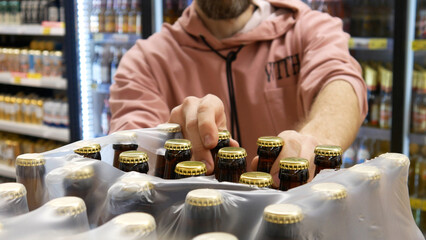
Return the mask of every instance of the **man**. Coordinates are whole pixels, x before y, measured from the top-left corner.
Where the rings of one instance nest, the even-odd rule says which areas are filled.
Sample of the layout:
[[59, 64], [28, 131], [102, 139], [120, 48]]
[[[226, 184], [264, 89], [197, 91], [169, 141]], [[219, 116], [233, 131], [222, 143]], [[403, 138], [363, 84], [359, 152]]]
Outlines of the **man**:
[[[192, 141], [194, 160], [206, 162], [209, 174], [213, 169], [213, 161], [209, 150], [215, 147], [218, 140], [218, 129], [229, 129], [233, 136], [232, 147], [240, 143], [248, 152], [248, 168], [253, 171], [256, 167], [256, 139], [261, 136], [277, 135], [284, 139], [285, 144], [278, 159], [286, 157], [301, 157], [309, 159], [311, 178], [313, 174], [313, 150], [317, 144], [333, 144], [347, 148], [354, 139], [367, 111], [366, 90], [359, 65], [348, 53], [348, 35], [343, 32], [341, 20], [311, 9], [299, 0], [194, 0], [174, 25], [165, 24], [162, 30], [146, 40], [141, 40], [125, 54], [115, 77], [116, 82], [111, 88], [112, 131], [155, 126], [163, 122], [174, 122], [182, 125], [184, 137]], [[278, 160], [271, 170], [277, 185]]]

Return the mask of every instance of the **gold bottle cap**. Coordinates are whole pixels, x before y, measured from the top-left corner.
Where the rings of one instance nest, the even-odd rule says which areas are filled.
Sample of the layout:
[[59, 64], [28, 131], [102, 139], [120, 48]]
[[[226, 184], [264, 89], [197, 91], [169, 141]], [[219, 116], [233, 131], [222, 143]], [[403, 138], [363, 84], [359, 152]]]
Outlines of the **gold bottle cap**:
[[325, 194], [329, 200], [333, 200], [346, 198], [347, 196], [347, 191], [345, 187], [343, 185], [335, 183], [320, 183], [313, 185], [311, 188], [315, 191], [321, 192]]
[[356, 165], [352, 167], [348, 169], [348, 170], [365, 175], [368, 180], [378, 180], [381, 178], [381, 174], [380, 170], [376, 167], [374, 166], [360, 165]]
[[274, 136], [262, 136], [264, 137], [259, 137], [257, 141], [257, 145], [260, 147], [280, 147], [284, 145], [284, 142], [282, 138]]
[[0, 184], [0, 198], [8, 201], [13, 200], [26, 196], [27, 192], [25, 187], [24, 185], [20, 183], [11, 182], [9, 183], [4, 183]]
[[156, 224], [155, 220], [152, 215], [148, 214], [149, 213], [135, 212], [131, 212], [129, 213], [125, 213], [118, 216], [113, 219], [112, 222], [117, 225], [119, 225], [123, 227], [126, 234], [133, 234], [141, 236], [144, 236], [152, 232], [156, 229]]
[[54, 51], [54, 55], [58, 57], [62, 57], [63, 54], [62, 51]]
[[223, 140], [230, 139], [231, 137], [230, 132], [227, 130], [220, 130], [218, 133], [219, 140]]
[[272, 177], [269, 173], [262, 172], [258, 172], [254, 171], [255, 172], [249, 172], [243, 173], [240, 177], [239, 182], [244, 184], [253, 185], [259, 187], [269, 187], [271, 186], [273, 182]]
[[45, 204], [48, 206], [54, 209], [57, 214], [63, 216], [75, 216], [87, 210], [84, 202], [81, 198], [75, 197], [60, 197], [62, 198], [57, 198], [52, 200]]
[[392, 160], [398, 164], [398, 165], [403, 166], [409, 165], [410, 161], [406, 155], [398, 153], [385, 153], [380, 155], [379, 156], [379, 157], [384, 158], [390, 160]]
[[179, 124], [175, 123], [162, 123], [164, 124], [160, 124], [155, 127], [162, 131], [168, 132], [170, 133], [181, 132], [181, 126]]
[[303, 158], [289, 157], [290, 158], [285, 158], [280, 160], [280, 167], [281, 169], [294, 170], [300, 170], [307, 169], [309, 166], [309, 162], [308, 160]]
[[74, 150], [75, 153], [80, 154], [88, 154], [100, 152], [101, 148], [100, 144], [92, 144]]
[[233, 235], [229, 233], [221, 232], [209, 232], [211, 233], [206, 233], [199, 235], [192, 239], [193, 240], [238, 240], [238, 238]]
[[245, 149], [240, 147], [225, 147], [218, 150], [218, 158], [229, 159], [238, 159], [245, 158], [247, 155], [247, 153]]
[[148, 161], [148, 156], [145, 152], [139, 151], [126, 151], [119, 154], [119, 162], [129, 164], [136, 164], [143, 163]]
[[338, 146], [328, 145], [317, 145], [314, 151], [315, 154], [325, 156], [337, 156], [342, 155], [342, 148]]
[[94, 168], [90, 165], [84, 165], [86, 166], [82, 166], [70, 168], [70, 170], [68, 174], [67, 174], [65, 178], [73, 180], [80, 180], [92, 178], [94, 175]]
[[45, 164], [45, 160], [43, 156], [43, 155], [35, 153], [28, 153], [26, 154], [22, 154], [17, 157], [16, 161], [16, 165], [19, 166], [27, 166], [25, 167], [34, 166], [40, 166]]
[[223, 202], [222, 195], [219, 191], [212, 189], [195, 189], [197, 190], [193, 190], [188, 193], [185, 200], [186, 204], [193, 205], [191, 206], [207, 207], [220, 205]]
[[128, 192], [145, 192], [150, 190], [154, 188], [153, 184], [149, 181], [145, 179], [141, 178], [129, 177], [125, 178], [123, 178], [116, 184], [120, 184], [123, 185], [122, 188], [123, 191]]
[[204, 174], [207, 172], [206, 167], [206, 166], [203, 162], [197, 161], [184, 161], [178, 163], [175, 168], [175, 173], [186, 176], [191, 176]]
[[188, 150], [192, 148], [192, 145], [190, 141], [186, 139], [170, 139], [165, 142], [164, 148], [168, 150]]
[[303, 218], [303, 214], [302, 210], [299, 206], [291, 204], [274, 204], [267, 206], [264, 210], [263, 217], [265, 221], [270, 222], [276, 224], [291, 224], [300, 222]]

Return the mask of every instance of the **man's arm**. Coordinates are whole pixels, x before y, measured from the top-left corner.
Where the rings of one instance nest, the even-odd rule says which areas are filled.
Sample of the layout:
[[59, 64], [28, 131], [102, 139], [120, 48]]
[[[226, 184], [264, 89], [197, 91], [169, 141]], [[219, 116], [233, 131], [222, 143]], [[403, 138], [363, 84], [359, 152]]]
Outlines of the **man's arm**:
[[[341, 80], [337, 80], [329, 83], [320, 91], [313, 104], [310, 112], [306, 120], [300, 124], [296, 131], [290, 130], [281, 132], [278, 136], [284, 139], [284, 147], [271, 169], [271, 173], [274, 179], [274, 185], [279, 185], [279, 180], [278, 176], [279, 168], [279, 160], [288, 157], [301, 157], [309, 160], [310, 180], [313, 178], [315, 168], [314, 161], [314, 150], [317, 145], [326, 144], [337, 145], [345, 149], [350, 146], [356, 135], [361, 124], [361, 115], [358, 98], [352, 87], [348, 82]], [[251, 168], [256, 170], [258, 156], [252, 162]]]

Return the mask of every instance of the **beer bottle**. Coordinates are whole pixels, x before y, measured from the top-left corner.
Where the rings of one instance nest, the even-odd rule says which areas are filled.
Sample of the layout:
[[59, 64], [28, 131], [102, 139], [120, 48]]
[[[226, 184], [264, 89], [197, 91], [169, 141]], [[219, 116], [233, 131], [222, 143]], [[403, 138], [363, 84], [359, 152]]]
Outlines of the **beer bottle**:
[[228, 130], [222, 130], [218, 132], [219, 138], [218, 143], [215, 148], [211, 149], [211, 152], [214, 163], [214, 172], [218, 171], [217, 170], [217, 155], [219, 150], [224, 147], [229, 147], [230, 145], [230, 138], [231, 138], [230, 134]]
[[258, 138], [257, 143], [258, 147], [257, 152], [258, 156], [259, 156], [257, 168], [257, 171], [269, 173], [274, 162], [280, 153], [283, 147], [284, 143], [283, 139], [279, 137], [271, 136], [266, 136]]
[[23, 184], [10, 182], [12, 183], [4, 183], [0, 184], [0, 220], [19, 215], [24, 214], [29, 212], [27, 201], [27, 197], [26, 196], [27, 192]]
[[134, 142], [136, 142], [137, 136], [134, 132], [123, 131], [121, 132], [116, 132], [112, 134], [110, 134], [116, 138], [118, 142], [113, 144], [114, 154], [113, 166], [117, 168], [119, 167], [119, 155], [123, 152], [128, 151], [137, 150], [138, 146], [139, 145]]
[[91, 159], [101, 160], [101, 153], [100, 155], [101, 148], [100, 144], [89, 144], [91, 145], [84, 146], [80, 148], [74, 150], [75, 153], [87, 158], [93, 158]]
[[269, 188], [271, 187], [273, 182], [272, 177], [269, 173], [261, 172], [246, 172], [241, 175], [240, 178], [239, 182], [245, 184], [262, 188], [264, 187]]
[[232, 234], [224, 232], [209, 232], [211, 233], [206, 233], [199, 235], [192, 239], [193, 240], [237, 240], [239, 239]]
[[115, 11], [113, 5], [113, 0], [106, 0], [106, 4], [105, 17], [105, 32], [109, 33], [113, 33], [115, 30]]
[[61, 197], [49, 201], [43, 207], [53, 211], [55, 214], [55, 218], [58, 218], [58, 224], [55, 224], [55, 231], [63, 231], [63, 234], [74, 234], [90, 230], [89, 229], [89, 226], [85, 204], [83, 200], [77, 197]]
[[279, 174], [280, 184], [279, 190], [286, 191], [293, 188], [300, 186], [306, 183], [309, 178], [309, 171], [308, 169], [309, 165], [309, 161], [305, 159], [301, 158], [285, 158], [280, 160], [280, 170]]
[[221, 226], [223, 207], [223, 199], [222, 195], [219, 191], [211, 189], [197, 189], [189, 192], [186, 197], [184, 207], [183, 222], [183, 228], [181, 232], [186, 235], [183, 239], [189, 239], [203, 233], [219, 231]]
[[[153, 240], [157, 240], [156, 227], [156, 223], [154, 218], [151, 214], [136, 212], [126, 213], [118, 216], [111, 220], [111, 224], [108, 224], [108, 228], [110, 228], [112, 234], [118, 232], [120, 233], [119, 239], [136, 239]], [[110, 235], [104, 235], [107, 238], [112, 236]], [[119, 231], [113, 231], [114, 229]], [[102, 239], [101, 237], [97, 239]]]
[[326, 169], [336, 169], [336, 170], [340, 169], [340, 167], [342, 163], [342, 151], [341, 147], [337, 146], [327, 145], [319, 145], [315, 148], [314, 153], [315, 153], [314, 164], [316, 165], [315, 172], [315, 177], [321, 170]]
[[207, 169], [206, 171], [206, 166], [203, 162], [195, 161], [184, 161], [177, 164], [175, 170], [175, 178], [178, 179], [196, 176], [205, 176]]
[[[156, 128], [160, 131], [167, 134], [166, 135], [165, 140], [174, 139], [181, 139], [182, 137], [181, 128], [179, 124], [171, 123], [165, 123], [163, 124], [158, 124]], [[164, 156], [165, 152], [165, 148], [160, 148], [162, 149], [158, 149], [156, 154], [157, 156], [154, 175], [157, 177], [161, 177], [162, 178], [164, 176], [165, 160]]]
[[235, 147], [226, 147], [219, 150], [218, 155], [218, 170], [215, 174], [218, 181], [225, 181], [238, 183], [241, 175], [246, 171], [246, 158], [247, 154], [245, 148]]
[[152, 205], [154, 201], [155, 194], [154, 189], [154, 185], [150, 182], [141, 178], [127, 177], [129, 178], [123, 178], [117, 182], [112, 185], [108, 190], [107, 197], [106, 195], [107, 201], [106, 216], [103, 220], [103, 222], [108, 221], [113, 218], [124, 213], [133, 212], [145, 212], [154, 215], [154, 211]]
[[45, 186], [45, 179], [44, 179], [46, 172], [45, 165], [45, 161], [44, 157], [40, 154], [29, 154], [23, 154], [18, 156], [16, 160], [16, 178], [17, 182], [23, 184], [27, 190], [28, 207], [30, 211], [34, 210], [42, 205], [46, 199], [47, 193]]
[[134, 34], [140, 35], [141, 33], [142, 27], [141, 22], [142, 24], [141, 14], [142, 12], [140, 8], [139, 0], [131, 0], [131, 7], [128, 16], [128, 22], [129, 20], [128, 27], [128, 32]]
[[67, 172], [69, 172], [65, 176], [63, 182], [63, 188], [66, 196], [73, 196], [81, 198], [87, 205], [86, 199], [88, 194], [91, 193], [91, 189], [94, 183], [94, 168], [90, 165], [83, 165], [85, 166], [70, 167]]
[[169, 139], [171, 140], [167, 140], [164, 146], [166, 150], [165, 155], [165, 165], [163, 178], [166, 179], [174, 179], [175, 177], [175, 168], [177, 163], [184, 161], [188, 161], [191, 159], [192, 155], [192, 145], [190, 141], [185, 139]]
[[300, 226], [304, 216], [302, 210], [299, 206], [292, 204], [273, 204], [267, 206], [264, 210], [263, 215], [263, 219], [261, 227], [259, 234], [255, 239], [262, 240], [291, 240], [300, 239], [301, 233]]
[[126, 172], [134, 171], [147, 174], [149, 169], [148, 162], [148, 156], [145, 152], [139, 151], [125, 151], [127, 152], [122, 152], [119, 156], [119, 169]]

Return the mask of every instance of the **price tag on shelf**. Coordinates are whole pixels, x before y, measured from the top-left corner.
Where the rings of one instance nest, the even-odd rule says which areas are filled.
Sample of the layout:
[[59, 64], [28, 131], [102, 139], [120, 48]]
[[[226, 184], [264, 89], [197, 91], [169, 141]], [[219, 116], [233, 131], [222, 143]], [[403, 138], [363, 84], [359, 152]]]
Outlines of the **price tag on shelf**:
[[350, 38], [349, 40], [348, 47], [349, 45], [349, 49], [353, 49], [355, 46], [355, 42], [353, 38]]
[[42, 30], [42, 34], [45, 35], [50, 35], [51, 29], [50, 27], [43, 27]]
[[421, 209], [422, 211], [426, 211], [426, 200], [421, 200]]
[[414, 40], [412, 44], [412, 50], [415, 51], [426, 50], [426, 39], [417, 39], [419, 40]]
[[[410, 204], [412, 209], [418, 209], [422, 208], [422, 200], [417, 198], [410, 198]], [[426, 201], [424, 201], [425, 202], [426, 204]]]
[[42, 75], [39, 73], [28, 73], [27, 76], [27, 78], [34, 79], [38, 79], [38, 80], [42, 78]]
[[96, 41], [103, 41], [104, 39], [104, 34], [100, 33], [95, 33], [97, 34], [93, 34], [93, 40]]
[[20, 84], [21, 82], [21, 77], [19, 76], [14, 76], [13, 80], [14, 78], [13, 82], [14, 81], [15, 84]]
[[368, 49], [376, 50], [379, 49], [387, 49], [388, 43], [387, 39], [377, 38], [375, 39], [370, 39], [368, 45]]

